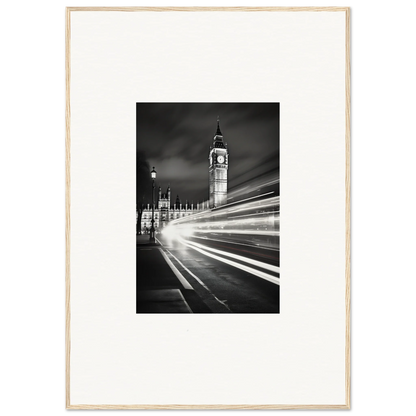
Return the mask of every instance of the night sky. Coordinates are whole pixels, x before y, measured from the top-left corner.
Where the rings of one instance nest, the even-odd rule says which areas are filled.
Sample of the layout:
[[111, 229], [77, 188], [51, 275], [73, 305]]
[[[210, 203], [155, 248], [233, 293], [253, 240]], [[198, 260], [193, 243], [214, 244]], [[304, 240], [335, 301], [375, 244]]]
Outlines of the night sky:
[[279, 103], [137, 103], [137, 151], [145, 151], [151, 169], [154, 165], [157, 172], [156, 186], [161, 186], [164, 193], [170, 184], [172, 194], [171, 199], [172, 204], [178, 194], [183, 204], [187, 200], [194, 203], [209, 199], [208, 184], [209, 149], [217, 128], [217, 117], [220, 116], [220, 127], [224, 140], [228, 144], [229, 158], [228, 180], [229, 188], [246, 180], [252, 171], [253, 175], [261, 173], [262, 166], [266, 166], [266, 161], [275, 160], [277, 169], [279, 165]]

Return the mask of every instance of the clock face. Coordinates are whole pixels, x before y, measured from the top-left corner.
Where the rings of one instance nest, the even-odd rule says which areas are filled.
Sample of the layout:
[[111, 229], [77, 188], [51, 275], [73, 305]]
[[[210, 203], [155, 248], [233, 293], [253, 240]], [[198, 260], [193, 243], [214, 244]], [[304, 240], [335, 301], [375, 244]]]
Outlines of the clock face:
[[223, 163], [224, 161], [224, 157], [223, 156], [219, 156], [217, 160], [219, 164], [220, 163]]

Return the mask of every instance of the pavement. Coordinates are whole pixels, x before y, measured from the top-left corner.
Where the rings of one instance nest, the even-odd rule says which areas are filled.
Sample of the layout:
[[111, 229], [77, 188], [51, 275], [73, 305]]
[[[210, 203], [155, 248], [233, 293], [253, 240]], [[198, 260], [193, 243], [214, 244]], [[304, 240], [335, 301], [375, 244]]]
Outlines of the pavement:
[[211, 311], [208, 307], [196, 293], [193, 288], [177, 269], [168, 255], [158, 241], [156, 235], [156, 243], [150, 243], [148, 234], [136, 236], [136, 262], [137, 278], [136, 287], [137, 291], [136, 298], [136, 313], [210, 313]]
[[[149, 234], [144, 234], [140, 235], [136, 235], [136, 245], [153, 245], [155, 244], [151, 244], [149, 240], [150, 240], [150, 238]], [[157, 242], [156, 245], [159, 245]]]

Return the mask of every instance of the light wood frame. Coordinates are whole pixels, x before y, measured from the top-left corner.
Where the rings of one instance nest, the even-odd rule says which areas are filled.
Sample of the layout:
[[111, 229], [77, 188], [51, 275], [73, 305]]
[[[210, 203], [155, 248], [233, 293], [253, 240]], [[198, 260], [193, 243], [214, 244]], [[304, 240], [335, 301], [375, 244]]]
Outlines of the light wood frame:
[[[351, 359], [350, 274], [351, 253], [350, 242], [351, 238], [350, 209], [350, 189], [351, 185], [350, 172], [350, 93], [350, 8], [346, 7], [67, 7], [66, 12], [66, 155], [65, 161], [66, 179], [66, 218], [65, 227], [66, 249], [66, 263], [65, 274], [66, 300], [65, 304], [66, 310], [65, 318], [66, 349], [65, 353], [66, 361], [66, 409], [72, 409], [207, 409], [336, 409], [351, 409]], [[346, 18], [345, 35], [346, 42], [345, 47], [345, 127], [345, 141], [346, 157], [345, 164], [345, 257], [346, 261], [345, 278], [346, 327], [345, 332], [346, 337], [345, 354], [345, 405], [283, 405], [279, 404], [255, 405], [242, 404], [236, 405], [179, 405], [175, 404], [157, 405], [72, 405], [70, 398], [71, 332], [70, 333], [71, 315], [70, 249], [70, 239], [71, 219], [70, 214], [71, 200], [70, 196], [71, 182], [70, 170], [71, 162], [71, 138], [70, 131], [71, 109], [70, 93], [71, 73], [70, 61], [71, 53], [71, 13], [78, 11], [104, 11], [137, 12], [149, 11], [156, 12], [194, 12], [215, 11], [225, 12], [229, 11], [234, 12], [338, 12], [345, 13]]]

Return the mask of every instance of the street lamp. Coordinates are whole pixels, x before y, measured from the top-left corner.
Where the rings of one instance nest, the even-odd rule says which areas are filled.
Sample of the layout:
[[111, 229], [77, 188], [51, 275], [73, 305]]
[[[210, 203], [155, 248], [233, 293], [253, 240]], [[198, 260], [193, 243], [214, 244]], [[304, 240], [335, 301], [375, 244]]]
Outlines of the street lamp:
[[156, 172], [154, 166], [151, 172], [152, 184], [152, 217], [151, 222], [150, 237], [149, 242], [151, 243], [155, 243], [155, 237], [154, 218], [154, 192], [155, 184]]

